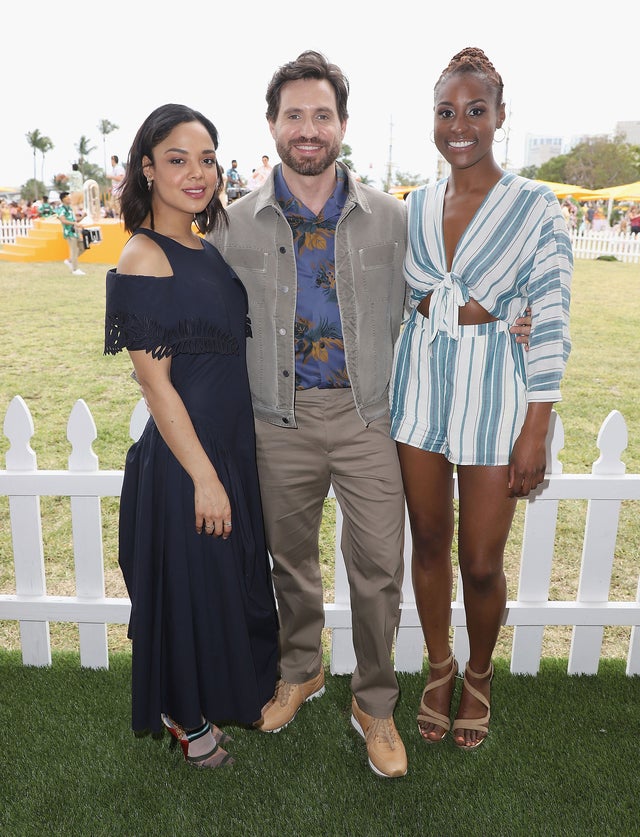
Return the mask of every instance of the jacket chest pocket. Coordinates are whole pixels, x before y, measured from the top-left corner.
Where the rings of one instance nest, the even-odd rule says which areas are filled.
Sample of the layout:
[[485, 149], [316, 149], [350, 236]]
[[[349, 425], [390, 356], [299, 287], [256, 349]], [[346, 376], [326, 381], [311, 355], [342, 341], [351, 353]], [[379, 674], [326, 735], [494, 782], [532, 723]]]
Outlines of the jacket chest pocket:
[[394, 272], [394, 265], [398, 250], [398, 244], [392, 241], [373, 245], [369, 247], [363, 248], [358, 251], [360, 274], [365, 293], [372, 299], [389, 299]]

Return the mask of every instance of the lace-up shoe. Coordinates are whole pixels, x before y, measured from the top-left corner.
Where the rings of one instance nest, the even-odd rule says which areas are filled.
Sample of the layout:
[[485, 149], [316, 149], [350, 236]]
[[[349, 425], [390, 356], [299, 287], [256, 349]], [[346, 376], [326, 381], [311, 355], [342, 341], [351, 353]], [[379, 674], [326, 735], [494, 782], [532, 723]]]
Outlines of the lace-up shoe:
[[407, 772], [408, 766], [405, 748], [394, 723], [393, 716], [386, 718], [376, 718], [369, 715], [359, 708], [355, 696], [352, 700], [352, 712], [351, 723], [356, 730], [365, 740], [367, 748], [369, 766], [377, 775], [387, 778], [403, 777]]
[[264, 732], [278, 732], [285, 727], [292, 721], [303, 704], [308, 701], [322, 696], [325, 691], [324, 669], [321, 669], [320, 673], [314, 678], [301, 684], [294, 684], [281, 679], [277, 683], [274, 697], [263, 712], [262, 721], [256, 724], [257, 728]]

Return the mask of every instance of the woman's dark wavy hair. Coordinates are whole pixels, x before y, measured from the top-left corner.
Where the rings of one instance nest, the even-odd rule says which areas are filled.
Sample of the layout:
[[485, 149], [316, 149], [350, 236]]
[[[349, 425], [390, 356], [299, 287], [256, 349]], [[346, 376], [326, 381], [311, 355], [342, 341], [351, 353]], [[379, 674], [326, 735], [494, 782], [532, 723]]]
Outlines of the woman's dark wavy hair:
[[349, 84], [347, 78], [338, 66], [329, 62], [323, 54], [312, 50], [307, 50], [299, 55], [295, 60], [281, 66], [274, 74], [268, 86], [266, 95], [267, 107], [266, 118], [272, 123], [276, 120], [279, 113], [281, 89], [286, 82], [310, 78], [329, 81], [335, 91], [338, 116], [341, 122], [345, 122], [348, 118], [347, 102], [349, 93]]
[[[150, 191], [143, 170], [143, 160], [145, 156], [153, 161], [153, 149], [165, 139], [177, 125], [195, 121], [200, 122], [210, 135], [214, 148], [218, 148], [218, 133], [213, 123], [199, 112], [183, 105], [170, 103], [158, 107], [147, 117], [137, 132], [129, 152], [125, 175], [120, 193], [121, 216], [126, 230], [132, 232], [140, 227], [147, 215], [151, 214], [151, 226], [153, 230], [153, 216]], [[223, 169], [217, 161], [218, 186], [210, 202], [203, 211], [195, 215], [194, 220], [198, 231], [203, 234], [210, 232], [219, 223], [228, 224], [227, 214], [219, 198], [223, 188]]]

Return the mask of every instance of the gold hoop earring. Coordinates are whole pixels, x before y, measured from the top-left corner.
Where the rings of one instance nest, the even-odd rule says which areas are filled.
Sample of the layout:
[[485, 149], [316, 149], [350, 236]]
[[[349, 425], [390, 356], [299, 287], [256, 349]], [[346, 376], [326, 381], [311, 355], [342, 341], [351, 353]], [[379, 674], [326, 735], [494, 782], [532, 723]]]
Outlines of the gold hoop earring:
[[[494, 141], [495, 143], [499, 143], [503, 142], [506, 138], [506, 133], [505, 129], [501, 126], [497, 128], [494, 134]], [[499, 140], [496, 135], [498, 131], [502, 131], [502, 135]]]

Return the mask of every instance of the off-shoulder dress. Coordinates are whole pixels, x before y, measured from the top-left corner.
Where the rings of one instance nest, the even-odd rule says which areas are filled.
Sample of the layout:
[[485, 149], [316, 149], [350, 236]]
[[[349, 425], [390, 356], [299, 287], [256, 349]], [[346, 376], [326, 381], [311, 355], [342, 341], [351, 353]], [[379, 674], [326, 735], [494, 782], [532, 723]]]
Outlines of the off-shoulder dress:
[[187, 728], [200, 726], [202, 713], [210, 721], [252, 723], [260, 718], [261, 709], [274, 694], [277, 662], [277, 617], [264, 534], [255, 453], [254, 421], [245, 358], [246, 340], [250, 333], [246, 290], [215, 247], [203, 239], [201, 249], [191, 249], [148, 229], [138, 229], [158, 243], [168, 258], [173, 274], [161, 278], [107, 272], [106, 287], [105, 354], [114, 354], [124, 349], [149, 351], [155, 357], [171, 356], [171, 380], [184, 403], [199, 438], [230, 498], [234, 531], [228, 540], [196, 533], [193, 481], [171, 452], [150, 416], [141, 438], [127, 452], [120, 505], [119, 561], [132, 604], [129, 632], [132, 643], [132, 729], [161, 731], [161, 713], [166, 713]]

